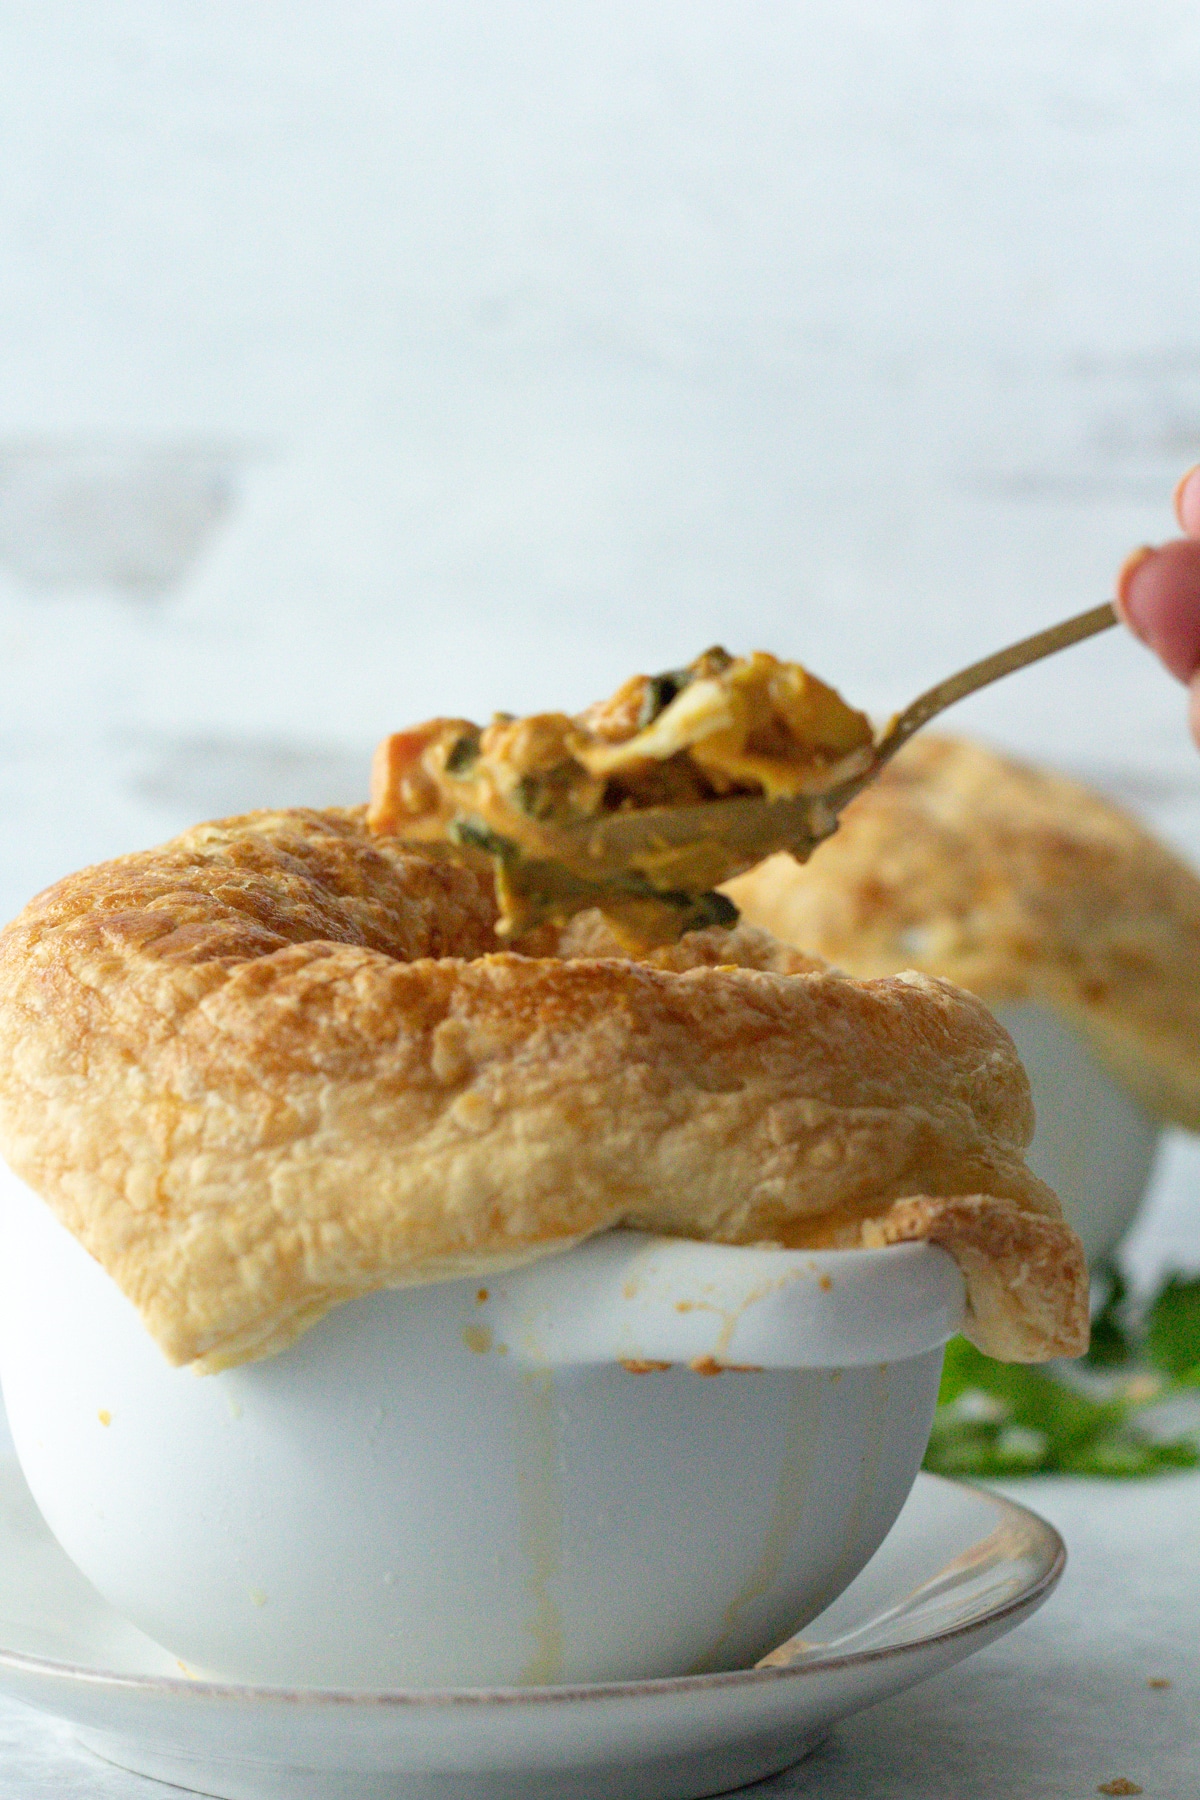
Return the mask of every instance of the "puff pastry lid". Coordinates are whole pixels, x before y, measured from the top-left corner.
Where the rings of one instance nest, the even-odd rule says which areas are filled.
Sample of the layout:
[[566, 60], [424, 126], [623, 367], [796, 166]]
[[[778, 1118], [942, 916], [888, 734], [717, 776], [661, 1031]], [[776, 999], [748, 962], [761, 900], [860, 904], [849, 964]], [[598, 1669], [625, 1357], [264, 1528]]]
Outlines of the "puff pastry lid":
[[1010, 1041], [977, 1000], [921, 973], [864, 981], [826, 970], [750, 928], [698, 932], [640, 961], [622, 955], [599, 915], [583, 915], [558, 939], [498, 954], [491, 882], [468, 867], [369, 833], [360, 812], [263, 812], [199, 827], [165, 846], [75, 874], [36, 899], [0, 936], [0, 1152], [119, 1283], [170, 1360], [211, 1370], [278, 1351], [339, 1300], [374, 1289], [484, 1271], [552, 1252], [615, 1225], [734, 1243], [848, 1245], [920, 1237], [944, 1243], [966, 1273], [973, 1335], [992, 1353], [1026, 1360], [1079, 1351], [1086, 1339], [1086, 1278], [1078, 1243], [1021, 1157], [1033, 1129], [1028, 1087]]
[[1018, 762], [966, 741], [921, 733], [847, 809], [838, 830], [804, 866], [776, 855], [727, 887], [746, 918], [861, 977], [913, 968], [942, 975], [994, 1004], [1031, 999], [1051, 1006], [1077, 1027], [1109, 1068], [1157, 1117], [1200, 1131], [1200, 881], [1190, 868], [1118, 807], [1074, 780]]

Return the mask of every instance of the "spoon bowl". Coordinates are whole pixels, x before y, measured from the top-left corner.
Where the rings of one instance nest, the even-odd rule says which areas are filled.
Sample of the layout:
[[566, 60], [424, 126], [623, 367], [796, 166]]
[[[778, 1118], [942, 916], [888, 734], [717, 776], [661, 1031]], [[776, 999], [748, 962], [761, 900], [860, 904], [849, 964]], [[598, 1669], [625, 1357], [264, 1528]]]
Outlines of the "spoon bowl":
[[[802, 862], [836, 830], [840, 814], [920, 728], [957, 701], [1007, 675], [1111, 627], [1118, 622], [1115, 608], [1109, 602], [1005, 647], [936, 684], [892, 718], [873, 744], [813, 773], [811, 790], [775, 801], [749, 794], [677, 807], [658, 807], [615, 812], [562, 832], [561, 861], [570, 876], [601, 891], [626, 883], [658, 894], [693, 895], [732, 879], [778, 851], [786, 851]], [[546, 892], [546, 865], [530, 863], [531, 890]]]

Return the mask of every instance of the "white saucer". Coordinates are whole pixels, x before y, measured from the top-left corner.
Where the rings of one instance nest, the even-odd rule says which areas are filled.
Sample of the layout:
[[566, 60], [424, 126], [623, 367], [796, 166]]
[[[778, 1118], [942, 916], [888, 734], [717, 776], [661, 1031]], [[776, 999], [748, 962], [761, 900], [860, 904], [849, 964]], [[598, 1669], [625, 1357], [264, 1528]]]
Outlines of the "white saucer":
[[777, 1772], [802, 1757], [837, 1720], [954, 1664], [1020, 1623], [1050, 1594], [1065, 1564], [1058, 1533], [1036, 1515], [1000, 1496], [923, 1474], [881, 1550], [846, 1592], [776, 1655], [790, 1658], [783, 1665], [733, 1673], [571, 1688], [386, 1692], [257, 1688], [189, 1679], [177, 1662], [108, 1607], [65, 1558], [40, 1519], [13, 1459], [0, 1457], [0, 1692], [70, 1723], [83, 1743], [113, 1764], [225, 1800], [505, 1800], [682, 1800], [719, 1793]]

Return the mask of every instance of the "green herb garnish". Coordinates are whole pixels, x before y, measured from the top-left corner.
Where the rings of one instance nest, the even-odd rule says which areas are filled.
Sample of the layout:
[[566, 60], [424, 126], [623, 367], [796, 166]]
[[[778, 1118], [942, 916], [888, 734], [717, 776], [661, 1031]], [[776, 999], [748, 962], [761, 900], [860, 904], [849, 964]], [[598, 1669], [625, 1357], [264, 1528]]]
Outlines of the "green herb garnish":
[[1200, 1277], [1188, 1279], [1172, 1276], [1166, 1282], [1153, 1301], [1146, 1319], [1145, 1342], [1146, 1354], [1153, 1365], [1178, 1382], [1200, 1386]]
[[470, 819], [457, 818], [451, 821], [447, 828], [447, 836], [450, 841], [464, 846], [481, 850], [503, 862], [516, 858], [519, 854], [518, 848], [512, 841], [502, 837], [481, 821]]
[[525, 774], [518, 779], [509, 796], [514, 806], [526, 816], [536, 820], [552, 819], [569, 809], [573, 790], [577, 785], [583, 772], [579, 764], [567, 759], [537, 773]]
[[1136, 1359], [1139, 1348], [1136, 1333], [1130, 1318], [1130, 1297], [1124, 1276], [1115, 1264], [1107, 1261], [1094, 1272], [1093, 1283], [1101, 1285], [1104, 1295], [1103, 1303], [1092, 1319], [1090, 1341], [1084, 1360], [1091, 1368], [1109, 1368], [1124, 1365]]
[[1085, 1367], [1066, 1365], [1038, 1367], [995, 1362], [960, 1337], [948, 1344], [935, 1419], [923, 1467], [944, 1475], [1004, 1479], [1033, 1474], [1061, 1474], [1126, 1479], [1200, 1465], [1200, 1432], [1163, 1441], [1152, 1436], [1145, 1416], [1149, 1409], [1200, 1386], [1200, 1280], [1171, 1276], [1140, 1315], [1133, 1307], [1120, 1273], [1111, 1267], [1099, 1272], [1108, 1289], [1093, 1325], [1093, 1339]]
[[453, 776], [460, 776], [469, 771], [478, 760], [481, 748], [480, 737], [477, 733], [466, 733], [457, 739], [448, 752], [445, 759], [445, 768], [447, 773]]
[[638, 719], [638, 730], [644, 729], [654, 722], [666, 708], [692, 680], [692, 671], [686, 667], [647, 678], [646, 687]]

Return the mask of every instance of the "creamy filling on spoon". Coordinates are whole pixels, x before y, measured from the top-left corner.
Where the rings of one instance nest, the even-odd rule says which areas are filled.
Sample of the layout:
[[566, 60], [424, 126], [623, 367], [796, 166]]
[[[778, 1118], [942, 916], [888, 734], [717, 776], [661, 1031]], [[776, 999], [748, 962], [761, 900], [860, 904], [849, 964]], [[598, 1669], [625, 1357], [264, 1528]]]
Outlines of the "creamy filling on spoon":
[[[685, 931], [737, 918], [733, 904], [713, 889], [757, 859], [718, 803], [732, 799], [798, 800], [831, 787], [872, 751], [871, 722], [805, 669], [760, 651], [740, 658], [713, 647], [685, 668], [656, 676], [637, 675], [581, 714], [497, 715], [485, 729], [462, 719], [436, 719], [385, 739], [375, 756], [368, 823], [375, 833], [414, 841], [453, 844], [461, 855], [490, 858], [495, 867], [501, 934], [514, 939], [543, 922], [561, 925], [578, 912], [597, 905], [631, 938], [645, 945], [672, 941]], [[649, 831], [635, 853], [606, 858], [596, 826], [621, 815], [649, 814], [649, 823], [685, 808], [698, 808], [701, 825], [678, 840]]]

